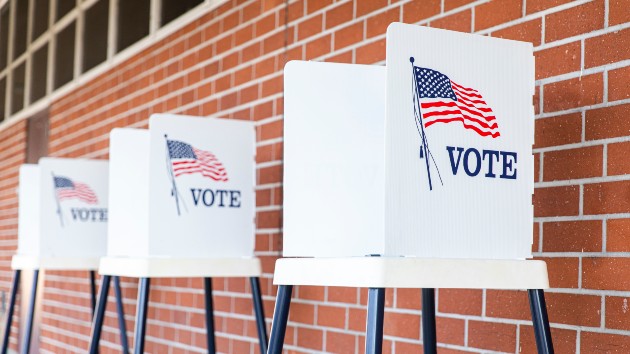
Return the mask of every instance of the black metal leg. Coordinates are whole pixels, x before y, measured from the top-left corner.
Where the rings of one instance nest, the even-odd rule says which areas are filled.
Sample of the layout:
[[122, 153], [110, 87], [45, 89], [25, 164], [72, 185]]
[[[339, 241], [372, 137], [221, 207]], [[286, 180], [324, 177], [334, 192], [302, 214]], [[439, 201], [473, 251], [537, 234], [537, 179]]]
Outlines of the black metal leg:
[[122, 350], [123, 354], [129, 354], [129, 348], [127, 336], [126, 324], [124, 316], [124, 311], [122, 299], [122, 295], [119, 276], [113, 276], [117, 312], [118, 316], [118, 320]]
[[254, 308], [256, 319], [260, 350], [260, 353], [267, 353], [267, 344], [268, 340], [266, 327], [265, 322], [264, 308], [263, 305], [259, 279], [258, 277], [250, 277], [250, 284], [252, 289], [252, 293]]
[[207, 342], [207, 349], [209, 354], [213, 354], [216, 353], [215, 338], [214, 314], [213, 310], [212, 287], [212, 278], [204, 278], [205, 300], [205, 318], [206, 322]]
[[435, 289], [431, 288], [424, 288], [422, 291], [422, 324], [423, 342], [424, 354], [437, 354], [436, 330], [435, 307]]
[[367, 328], [365, 350], [365, 354], [381, 354], [382, 352], [383, 331], [385, 295], [385, 288], [370, 288], [368, 291]]
[[1, 354], [6, 354], [9, 346], [10, 335], [15, 305], [20, 280], [21, 270], [15, 270], [13, 282], [11, 290], [10, 299], [7, 315], [5, 327], [5, 331], [1, 350]]
[[101, 282], [100, 290], [97, 304], [94, 313], [90, 339], [89, 352], [91, 354], [97, 354], [104, 320], [111, 277], [110, 275], [103, 275]]
[[91, 300], [92, 316], [94, 317], [96, 306], [96, 288], [95, 271], [92, 270], [88, 273], [90, 273], [90, 280]]
[[39, 274], [39, 269], [35, 269], [33, 273], [33, 282], [28, 312], [27, 317], [26, 330], [24, 338], [21, 349], [21, 354], [28, 354], [30, 350], [31, 339], [32, 335], [32, 329], [33, 325], [35, 308], [38, 282]]
[[150, 278], [140, 278], [140, 287], [138, 295], [138, 301], [136, 317], [136, 321], [134, 347], [134, 354], [144, 354], [144, 345], [146, 333], [146, 328], [148, 304], [149, 300], [150, 286]]
[[272, 323], [271, 334], [267, 354], [281, 354], [282, 352], [288, 319], [289, 313], [292, 290], [293, 286], [291, 285], [281, 285], [278, 287], [278, 291]]
[[544, 291], [541, 289], [530, 289], [528, 292], [535, 336], [538, 352], [540, 354], [553, 354], [554, 352], [552, 341], [546, 306], [544, 295]]

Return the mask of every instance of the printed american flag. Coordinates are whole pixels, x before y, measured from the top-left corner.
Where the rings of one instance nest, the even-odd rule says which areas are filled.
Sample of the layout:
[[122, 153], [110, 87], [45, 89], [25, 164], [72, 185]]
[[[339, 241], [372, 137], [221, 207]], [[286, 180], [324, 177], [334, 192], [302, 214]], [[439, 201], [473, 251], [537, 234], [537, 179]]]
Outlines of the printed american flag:
[[199, 173], [205, 177], [211, 178], [216, 181], [228, 181], [227, 173], [222, 163], [217, 159], [215, 155], [210, 152], [198, 149], [184, 142], [173, 140], [167, 140], [167, 144], [169, 156], [172, 163], [173, 171], [175, 177], [185, 174]]
[[54, 176], [54, 187], [59, 201], [67, 199], [71, 199], [75, 198], [89, 204], [98, 204], [98, 199], [96, 195], [92, 189], [87, 185], [83, 183], [72, 181], [71, 179], [64, 177], [58, 177]]
[[477, 90], [459, 85], [451, 80], [445, 75], [435, 70], [414, 66], [420, 104], [424, 124], [427, 128], [436, 123], [442, 123], [461, 122], [466, 129], [470, 129], [482, 136], [489, 136], [493, 138], [500, 136], [496, 119], [492, 110], [487, 104], [482, 96]]

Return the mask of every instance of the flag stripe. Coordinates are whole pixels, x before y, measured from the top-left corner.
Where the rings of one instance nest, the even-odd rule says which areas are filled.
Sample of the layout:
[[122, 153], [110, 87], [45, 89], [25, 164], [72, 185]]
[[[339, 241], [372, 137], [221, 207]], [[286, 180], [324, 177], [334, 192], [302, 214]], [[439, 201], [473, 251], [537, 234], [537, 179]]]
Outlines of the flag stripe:
[[85, 184], [78, 182], [72, 182], [72, 186], [56, 187], [57, 198], [60, 202], [61, 200], [74, 199], [75, 198], [80, 200], [89, 204], [98, 204], [98, 199], [96, 195], [90, 187]]
[[425, 124], [425, 126], [429, 127], [435, 123], [444, 123], [455, 122], [457, 121], [462, 123], [465, 128], [473, 130], [479, 134], [483, 136], [491, 136], [495, 138], [501, 135], [497, 132], [483, 130], [474, 125], [467, 124], [467, 120], [461, 117], [457, 117], [449, 119], [437, 119]]
[[418, 67], [414, 67], [414, 75], [421, 112], [420, 111], [425, 128], [438, 123], [460, 122], [464, 128], [472, 130], [482, 136], [490, 136], [495, 138], [500, 136], [497, 120], [492, 110], [485, 101], [483, 97], [477, 90], [457, 84], [445, 75], [435, 70]]
[[208, 151], [197, 149], [188, 144], [179, 141], [169, 140], [167, 144], [170, 159], [171, 159], [173, 173], [175, 177], [187, 174], [201, 174], [202, 176], [210, 178], [216, 181], [228, 181], [227, 172], [222, 164], [215, 155]]
[[[479, 119], [473, 116], [465, 114], [458, 110], [452, 110], [448, 111], [435, 111], [423, 114], [424, 119], [427, 120], [432, 117], [437, 116], [437, 117], [449, 115], [457, 115], [461, 116], [466, 119], [470, 120], [476, 123], [485, 128], [494, 129], [498, 127], [496, 122], [490, 125], [486, 122]], [[428, 122], [427, 125], [428, 127]]]

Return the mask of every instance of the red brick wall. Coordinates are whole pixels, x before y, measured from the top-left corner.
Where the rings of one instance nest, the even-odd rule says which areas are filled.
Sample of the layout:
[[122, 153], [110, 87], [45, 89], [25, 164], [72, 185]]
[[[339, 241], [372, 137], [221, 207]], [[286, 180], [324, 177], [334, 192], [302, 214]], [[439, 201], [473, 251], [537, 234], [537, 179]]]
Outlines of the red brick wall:
[[[251, 120], [257, 122], [257, 220], [256, 253], [263, 261], [262, 287], [269, 326], [276, 290], [271, 284], [274, 260], [281, 255], [283, 66], [290, 59], [385, 64], [385, 29], [392, 20], [532, 42], [536, 53], [536, 174], [534, 255], [548, 263], [552, 288], [547, 297], [554, 341], [558, 352], [630, 352], [630, 277], [630, 77], [630, 0], [565, 1], [561, 0], [503, 0], [489, 1], [448, 0], [402, 1], [375, 0], [337, 1], [327, 0], [271, 1], [234, 1], [226, 4], [54, 102], [51, 107], [50, 155], [57, 156], [108, 158], [108, 131], [121, 126], [145, 127], [150, 113], [168, 112]], [[536, 352], [526, 293], [518, 291], [439, 290], [437, 295], [438, 339], [443, 352]], [[364, 289], [296, 287], [285, 348], [295, 353], [331, 352], [347, 353], [363, 351], [367, 293]], [[203, 352], [205, 347], [201, 280], [165, 279], [153, 283], [146, 351], [156, 353]], [[46, 275], [41, 346], [43, 352], [84, 352], [87, 345], [90, 317], [87, 274], [49, 271]], [[218, 350], [225, 353], [256, 353], [258, 349], [248, 283], [240, 279], [218, 279], [214, 283]], [[7, 291], [10, 283], [9, 260], [16, 244], [16, 171], [24, 156], [24, 123], [20, 123], [0, 132], [0, 236], [3, 240], [0, 285]], [[407, 353], [421, 350], [419, 290], [387, 290], [384, 352]], [[118, 341], [114, 302], [110, 300], [102, 346], [116, 353]], [[122, 279], [130, 338], [138, 286], [135, 279]]]

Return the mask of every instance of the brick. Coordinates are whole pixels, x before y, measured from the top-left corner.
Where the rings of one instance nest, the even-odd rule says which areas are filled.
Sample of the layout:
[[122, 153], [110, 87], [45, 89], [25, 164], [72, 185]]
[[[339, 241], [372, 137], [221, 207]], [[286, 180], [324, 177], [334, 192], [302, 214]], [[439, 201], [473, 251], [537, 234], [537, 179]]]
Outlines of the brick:
[[618, 181], [614, 182], [608, 182], [588, 184], [584, 186], [584, 214], [601, 214], [624, 213], [630, 212], [630, 181]]
[[[560, 353], [576, 353], [576, 340], [577, 332], [574, 330], [554, 328], [551, 328], [551, 334], [555, 352]], [[537, 350], [533, 327], [528, 325], [520, 325], [519, 346], [519, 353], [537, 353]]]
[[336, 51], [340, 49], [356, 43], [363, 39], [363, 22], [360, 22], [343, 28], [339, 30], [334, 33], [334, 45]]
[[614, 70], [608, 71], [608, 100], [611, 101], [626, 99], [630, 98], [630, 65], [625, 67]]
[[309, 14], [319, 10], [333, 3], [333, 0], [319, 0], [315, 1], [308, 1], [307, 4], [307, 13]]
[[309, 37], [317, 34], [321, 32], [323, 28], [323, 15], [319, 15], [315, 16], [304, 21], [299, 23], [297, 27], [298, 40], [302, 40]]
[[491, 290], [486, 290], [486, 316], [493, 317], [526, 320], [530, 319], [531, 317], [529, 306], [528, 295], [526, 291]]
[[572, 0], [526, 0], [526, 14], [531, 14], [537, 12], [542, 11], [546, 9], [558, 6], [562, 4], [570, 2]]
[[395, 313], [386, 311], [384, 317], [384, 335], [388, 335], [411, 339], [420, 339], [420, 316], [403, 313]]
[[611, 26], [625, 23], [630, 22], [630, 11], [627, 10], [630, 9], [630, 0], [609, 0], [609, 26]]
[[[509, 39], [528, 42], [532, 43], [535, 47], [541, 45], [542, 19], [538, 18], [532, 20], [518, 24], [499, 30], [492, 32], [493, 37]], [[535, 72], [538, 73], [538, 67]], [[538, 61], [536, 61], [537, 65]]]
[[345, 328], [346, 311], [346, 307], [331, 306], [317, 305], [317, 325], [322, 326], [343, 329]]
[[336, 6], [326, 11], [325, 16], [325, 28], [327, 29], [341, 25], [348, 22], [352, 19], [353, 15], [353, 3], [354, 2], [350, 1]]
[[496, 0], [482, 4], [475, 7], [475, 21], [474, 30], [478, 31], [501, 24], [520, 18], [522, 14], [522, 7], [523, 1], [519, 0]]
[[543, 223], [543, 252], [598, 252], [602, 251], [602, 222], [599, 220], [582, 220], [578, 221], [550, 222]]
[[591, 2], [547, 15], [545, 18], [545, 42], [547, 43], [569, 37], [591, 32], [595, 30], [603, 28], [604, 24], [604, 15], [605, 11], [604, 4], [604, 0], [596, 0]]
[[534, 211], [534, 217], [559, 216], [563, 216], [578, 215], [579, 209], [579, 186], [562, 186], [558, 187], [536, 188], [533, 199]]
[[395, 7], [391, 9], [368, 18], [366, 25], [366, 38], [369, 38], [385, 34], [388, 26], [391, 22], [400, 22], [400, 15], [401, 7]]
[[441, 6], [440, 1], [436, 0], [414, 0], [404, 5], [402, 10], [404, 23], [416, 23], [438, 14], [440, 11]]
[[606, 251], [611, 252], [630, 252], [630, 219], [623, 218], [621, 219], [608, 219], [606, 223], [607, 242], [606, 243]]
[[327, 300], [330, 302], [341, 302], [345, 303], [354, 304], [358, 303], [357, 289], [352, 287], [339, 287], [328, 287], [328, 295]]
[[546, 152], [544, 155], [544, 162], [543, 181], [549, 181], [575, 179], [594, 177], [600, 177], [603, 173], [603, 146], [592, 146], [588, 147]]
[[468, 326], [468, 344], [470, 347], [504, 352], [514, 352], [516, 348], [516, 325], [499, 323], [485, 322], [470, 320]]
[[326, 36], [319, 38], [307, 43], [305, 48], [306, 54], [306, 60], [311, 60], [322, 56], [330, 53], [332, 45], [332, 35], [326, 35]]
[[465, 321], [462, 319], [457, 319], [445, 317], [436, 317], [436, 335], [440, 343], [452, 344], [457, 345], [464, 345], [465, 329]]
[[297, 344], [301, 347], [314, 350], [321, 350], [323, 347], [323, 332], [322, 330], [299, 327], [297, 329]]
[[256, 20], [255, 27], [256, 25], [255, 30], [256, 36], [260, 36], [266, 33], [271, 31], [276, 28], [276, 13], [272, 13], [268, 15], [257, 21]]
[[289, 321], [292, 321], [305, 324], [314, 324], [315, 318], [315, 306], [310, 304], [298, 303], [294, 301], [291, 304], [291, 308], [289, 314]]
[[[410, 343], [404, 342], [396, 342], [394, 343], [395, 347], [395, 353], [419, 353], [423, 352], [423, 348], [421, 345], [417, 344]], [[443, 348], [440, 348], [440, 353], [444, 353]]]
[[474, 0], [444, 0], [444, 9], [445, 11], [449, 11], [453, 9], [467, 5], [474, 2]]
[[401, 308], [419, 310], [421, 309], [421, 293], [420, 289], [408, 289], [400, 288], [395, 290], [396, 298], [396, 307]]
[[355, 331], [365, 331], [366, 327], [366, 311], [363, 309], [349, 308], [348, 319], [348, 329]]
[[582, 287], [586, 289], [594, 289], [627, 291], [630, 287], [630, 258], [614, 257], [607, 258], [593, 257], [583, 259], [582, 268]]
[[581, 141], [582, 127], [582, 120], [581, 113], [574, 113], [569, 114], [539, 119], [535, 120], [535, 148], [555, 146], [559, 146], [567, 144], [577, 143]]
[[614, 175], [621, 175], [630, 174], [630, 161], [627, 156], [630, 156], [630, 142], [623, 142], [619, 143], [609, 144], [607, 150], [607, 175], [611, 176]]
[[601, 35], [597, 37], [589, 38], [585, 40], [585, 57], [584, 64], [586, 68], [594, 67], [608, 64], [630, 59], [630, 28], [625, 29]]
[[542, 50], [535, 52], [536, 74], [536, 79], [541, 79], [572, 72], [580, 70], [581, 64], [581, 45], [580, 41], [574, 42]]
[[389, 4], [387, 0], [356, 0], [355, 5], [356, 3], [356, 17], [361, 17], [369, 13], [385, 7]]
[[621, 330], [630, 330], [630, 308], [628, 302], [629, 301], [627, 297], [607, 296], [605, 298], [606, 320], [605, 318], [606, 328], [616, 329]]
[[356, 336], [351, 334], [327, 331], [326, 336], [326, 351], [332, 353], [351, 353], [356, 352], [356, 344], [357, 340]]
[[586, 140], [592, 140], [610, 138], [630, 135], [630, 126], [627, 122], [628, 117], [630, 114], [630, 104], [624, 104], [596, 109], [586, 111]]
[[438, 311], [442, 313], [452, 313], [466, 315], [481, 315], [482, 307], [482, 291], [474, 289], [439, 289], [438, 294], [439, 298], [438, 305]]
[[545, 295], [550, 322], [572, 325], [598, 327], [601, 321], [601, 297], [588, 295], [576, 294], [555, 293], [547, 292]]
[[544, 112], [551, 112], [591, 105], [603, 102], [603, 78], [602, 74], [598, 73], [549, 84], [543, 86], [544, 100], [543, 106]]
[[325, 60], [326, 62], [345, 63], [353, 63], [353, 55], [352, 50], [349, 50], [349, 51], [330, 57]]
[[580, 348], [582, 352], [587, 353], [626, 353], [630, 352], [630, 337], [623, 335], [582, 331], [580, 339]]
[[434, 20], [430, 22], [430, 27], [445, 29], [462, 32], [469, 33], [471, 32], [471, 10], [466, 10], [444, 17]]
[[547, 265], [550, 287], [555, 288], [577, 288], [579, 279], [579, 262], [578, 258], [572, 257], [554, 257], [550, 258], [538, 258], [545, 261]]
[[383, 39], [361, 46], [356, 49], [356, 58], [355, 62], [358, 64], [373, 64], [385, 61], [385, 55], [386, 51], [385, 46], [385, 39]]

